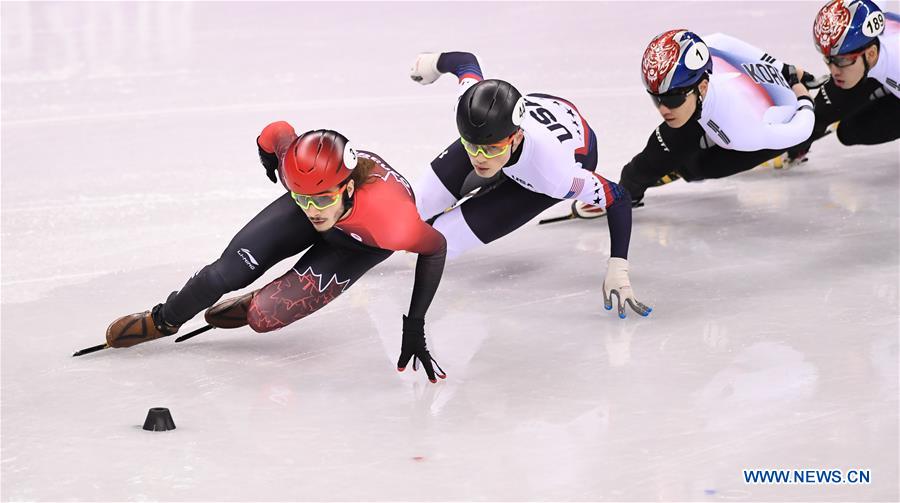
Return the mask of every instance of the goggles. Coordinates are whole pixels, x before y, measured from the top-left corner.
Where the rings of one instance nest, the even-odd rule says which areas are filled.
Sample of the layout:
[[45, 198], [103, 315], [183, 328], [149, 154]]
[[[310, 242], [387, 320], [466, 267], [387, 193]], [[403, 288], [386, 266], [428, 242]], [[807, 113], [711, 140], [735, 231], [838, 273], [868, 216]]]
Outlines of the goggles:
[[670, 109], [674, 109], [680, 107], [686, 102], [687, 98], [697, 87], [693, 86], [687, 88], [679, 89], [662, 94], [658, 94], [648, 93], [655, 106], [658, 108], [660, 105], [665, 106]]
[[340, 201], [343, 190], [343, 188], [339, 188], [338, 190], [331, 192], [321, 193], [313, 195], [305, 195], [291, 192], [293, 198], [297, 205], [301, 207], [304, 210], [308, 210], [310, 206], [314, 206], [317, 210], [323, 210], [335, 205]]
[[864, 50], [861, 51], [832, 56], [830, 56], [823, 58], [826, 64], [835, 66], [839, 68], [849, 67], [855, 63], [859, 56], [863, 54]]
[[462, 145], [470, 156], [475, 157], [480, 153], [487, 159], [491, 159], [504, 154], [509, 151], [511, 145], [513, 140], [513, 135], [510, 135], [509, 137], [499, 143], [488, 145], [479, 145], [473, 144], [461, 138]]

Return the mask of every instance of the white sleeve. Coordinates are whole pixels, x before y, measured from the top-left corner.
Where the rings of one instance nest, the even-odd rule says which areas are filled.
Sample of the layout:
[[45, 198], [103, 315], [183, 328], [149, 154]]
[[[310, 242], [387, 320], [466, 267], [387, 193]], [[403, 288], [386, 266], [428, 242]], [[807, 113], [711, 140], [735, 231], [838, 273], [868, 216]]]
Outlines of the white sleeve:
[[423, 175], [416, 181], [413, 191], [415, 195], [417, 209], [421, 218], [427, 220], [436, 215], [441, 213], [452, 205], [457, 201], [456, 197], [448, 190], [433, 171], [429, 165]]
[[[732, 146], [747, 151], [769, 149], [778, 150], [792, 147], [807, 140], [811, 134], [816, 121], [812, 99], [796, 99], [786, 82], [781, 85], [756, 81], [773, 99], [777, 105], [795, 103], [793, 116], [788, 120], [771, 123], [763, 122], [758, 134], [754, 141], [749, 138], [741, 145]], [[761, 65], [781, 71], [783, 63], [763, 50], [745, 42], [721, 33], [715, 33], [702, 38], [716, 52], [727, 53], [734, 61], [755, 62], [755, 65], [742, 65], [745, 69]], [[784, 79], [778, 74], [771, 73], [767, 76], [776, 81]], [[790, 114], [790, 108], [786, 111]]]
[[812, 99], [807, 97], [797, 98], [792, 91], [785, 89], [790, 95], [790, 101], [784, 105], [770, 106], [752, 93], [747, 93], [738, 74], [714, 75], [711, 79], [703, 105], [700, 122], [706, 133], [715, 143], [723, 148], [740, 151], [756, 151], [766, 149], [787, 149], [807, 140], [811, 134], [815, 121]]
[[722, 33], [715, 33], [702, 36], [704, 42], [715, 51], [720, 51], [725, 52], [738, 58], [743, 61], [758, 61], [765, 57], [765, 61], [780, 69], [783, 63], [778, 59], [770, 55], [763, 50], [741, 40]]
[[763, 136], [760, 149], [787, 149], [805, 141], [811, 136], [815, 122], [815, 116], [813, 102], [807, 97], [803, 97], [797, 100], [797, 108], [793, 117], [787, 123], [768, 123], [763, 125]]
[[[732, 113], [721, 114], [716, 112], [715, 117], [701, 117], [701, 125], [710, 139], [717, 145], [726, 149], [749, 152], [767, 149], [782, 150], [795, 146], [807, 140], [812, 133], [815, 121], [815, 116], [811, 101], [807, 99], [802, 99], [797, 101], [797, 110], [787, 123], [767, 123], [754, 119], [746, 121], [737, 115]], [[708, 109], [703, 109], [705, 114]]]

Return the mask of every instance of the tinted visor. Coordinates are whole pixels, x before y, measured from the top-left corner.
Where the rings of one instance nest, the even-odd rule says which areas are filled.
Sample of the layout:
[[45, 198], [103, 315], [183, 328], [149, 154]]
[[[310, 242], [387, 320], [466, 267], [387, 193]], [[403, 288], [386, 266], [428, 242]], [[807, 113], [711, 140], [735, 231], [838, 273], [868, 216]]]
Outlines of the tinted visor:
[[292, 196], [296, 203], [304, 210], [308, 210], [311, 205], [320, 210], [326, 209], [340, 202], [342, 190], [338, 191], [313, 195], [304, 195], [292, 192]]
[[498, 143], [490, 145], [478, 145], [469, 142], [463, 138], [461, 138], [461, 143], [470, 156], [475, 157], [480, 153], [487, 159], [491, 159], [504, 154], [508, 151], [512, 143], [512, 135]]
[[842, 68], [847, 67], [852, 65], [862, 53], [863, 51], [851, 53], [826, 57], [824, 59], [827, 64], [837, 66], [835, 67]]
[[655, 94], [648, 92], [655, 106], [658, 107], [661, 105], [665, 106], [670, 109], [678, 108], [684, 104], [691, 92], [693, 92], [696, 87], [689, 87], [687, 88], [678, 89], [662, 94]]

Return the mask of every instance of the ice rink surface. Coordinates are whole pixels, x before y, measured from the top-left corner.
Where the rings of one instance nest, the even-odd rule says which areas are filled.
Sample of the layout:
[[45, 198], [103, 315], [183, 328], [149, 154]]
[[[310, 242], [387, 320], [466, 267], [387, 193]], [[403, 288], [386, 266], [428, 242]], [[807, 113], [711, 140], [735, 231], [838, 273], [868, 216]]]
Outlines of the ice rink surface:
[[[832, 136], [815, 144], [808, 163], [787, 173], [761, 168], [727, 179], [652, 189], [634, 217], [630, 276], [639, 299], [655, 308], [650, 318], [621, 320], [602, 308], [601, 290], [609, 244], [605, 221], [575, 221], [539, 227], [535, 223], [449, 264], [428, 320], [429, 346], [450, 377], [437, 385], [395, 367], [416, 257], [397, 253], [324, 310], [275, 334], [216, 330], [179, 345], [168, 339], [72, 359], [72, 351], [102, 342], [107, 323], [121, 315], [150, 308], [216, 256], [244, 223], [282, 191], [265, 179], [253, 143], [263, 125], [284, 118], [301, 130], [328, 127], [341, 130], [361, 148], [376, 151], [413, 181], [454, 137], [454, 77], [424, 88], [409, 81], [407, 69], [419, 51], [468, 50], [480, 55], [486, 76], [508, 79], [524, 92], [548, 92], [574, 100], [598, 133], [601, 174], [617, 181], [622, 166], [642, 148], [660, 119], [640, 85], [641, 52], [655, 33], [682, 26], [702, 34], [721, 31], [758, 45], [780, 58], [824, 74], [809, 31], [820, 2], [584, 4], [514, 3], [497, 4], [53, 3], [2, 5], [2, 500], [692, 500], [897, 501], [898, 495], [898, 219], [899, 144], [844, 148]], [[748, 485], [742, 469], [870, 469], [871, 484]], [[140, 430], [148, 408], [169, 406], [178, 429], [162, 434]], [[293, 265], [286, 261], [269, 272], [257, 287]], [[566, 213], [563, 203], [545, 215]]]

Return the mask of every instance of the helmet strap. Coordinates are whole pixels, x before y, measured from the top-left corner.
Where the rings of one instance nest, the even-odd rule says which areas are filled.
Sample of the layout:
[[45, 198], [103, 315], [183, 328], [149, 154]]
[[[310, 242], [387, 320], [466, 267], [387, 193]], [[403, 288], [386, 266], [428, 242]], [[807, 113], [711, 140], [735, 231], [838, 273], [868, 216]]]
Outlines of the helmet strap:
[[[337, 220], [340, 220], [347, 216], [347, 215], [352, 209], [354, 204], [354, 200], [353, 196], [349, 194], [348, 187], [349, 183], [352, 179], [352, 174], [343, 181], [338, 186], [343, 188], [341, 195], [341, 203], [344, 209], [340, 216]], [[354, 194], [357, 189], [358, 188], [354, 187]]]
[[525, 138], [524, 137], [524, 130], [519, 127], [513, 135], [520, 133], [518, 132], [523, 132], [522, 138], [517, 145], [516, 143], [515, 145], [515, 139], [513, 139], [513, 143], [511, 145], [512, 150], [513, 148], [513, 153], [521, 148], [523, 143], [524, 143]]
[[866, 79], [871, 68], [869, 64], [866, 56], [866, 52], [869, 47], [875, 46], [880, 50], [880, 45], [876, 37], [873, 41], [868, 44], [863, 50], [862, 54], [859, 55], [863, 61], [864, 65], [864, 73], [862, 79]]
[[697, 96], [697, 102], [695, 111], [691, 118], [699, 121], [700, 117], [702, 113], [703, 97], [699, 89], [699, 84], [694, 90]]
[[697, 99], [697, 104], [694, 116], [692, 118], [696, 117], [698, 121], [702, 111], [703, 99], [703, 95], [700, 90], [700, 84], [706, 80], [708, 86], [709, 84], [709, 74], [707, 73], [700, 81], [696, 83], [694, 87], [692, 92], [696, 93]]
[[[508, 167], [518, 163], [524, 148], [524, 144], [526, 140], [525, 136], [523, 134], [522, 139], [519, 143], [518, 147], [511, 151], [510, 157], [506, 164], [502, 167]], [[520, 128], [516, 131], [525, 131]]]

